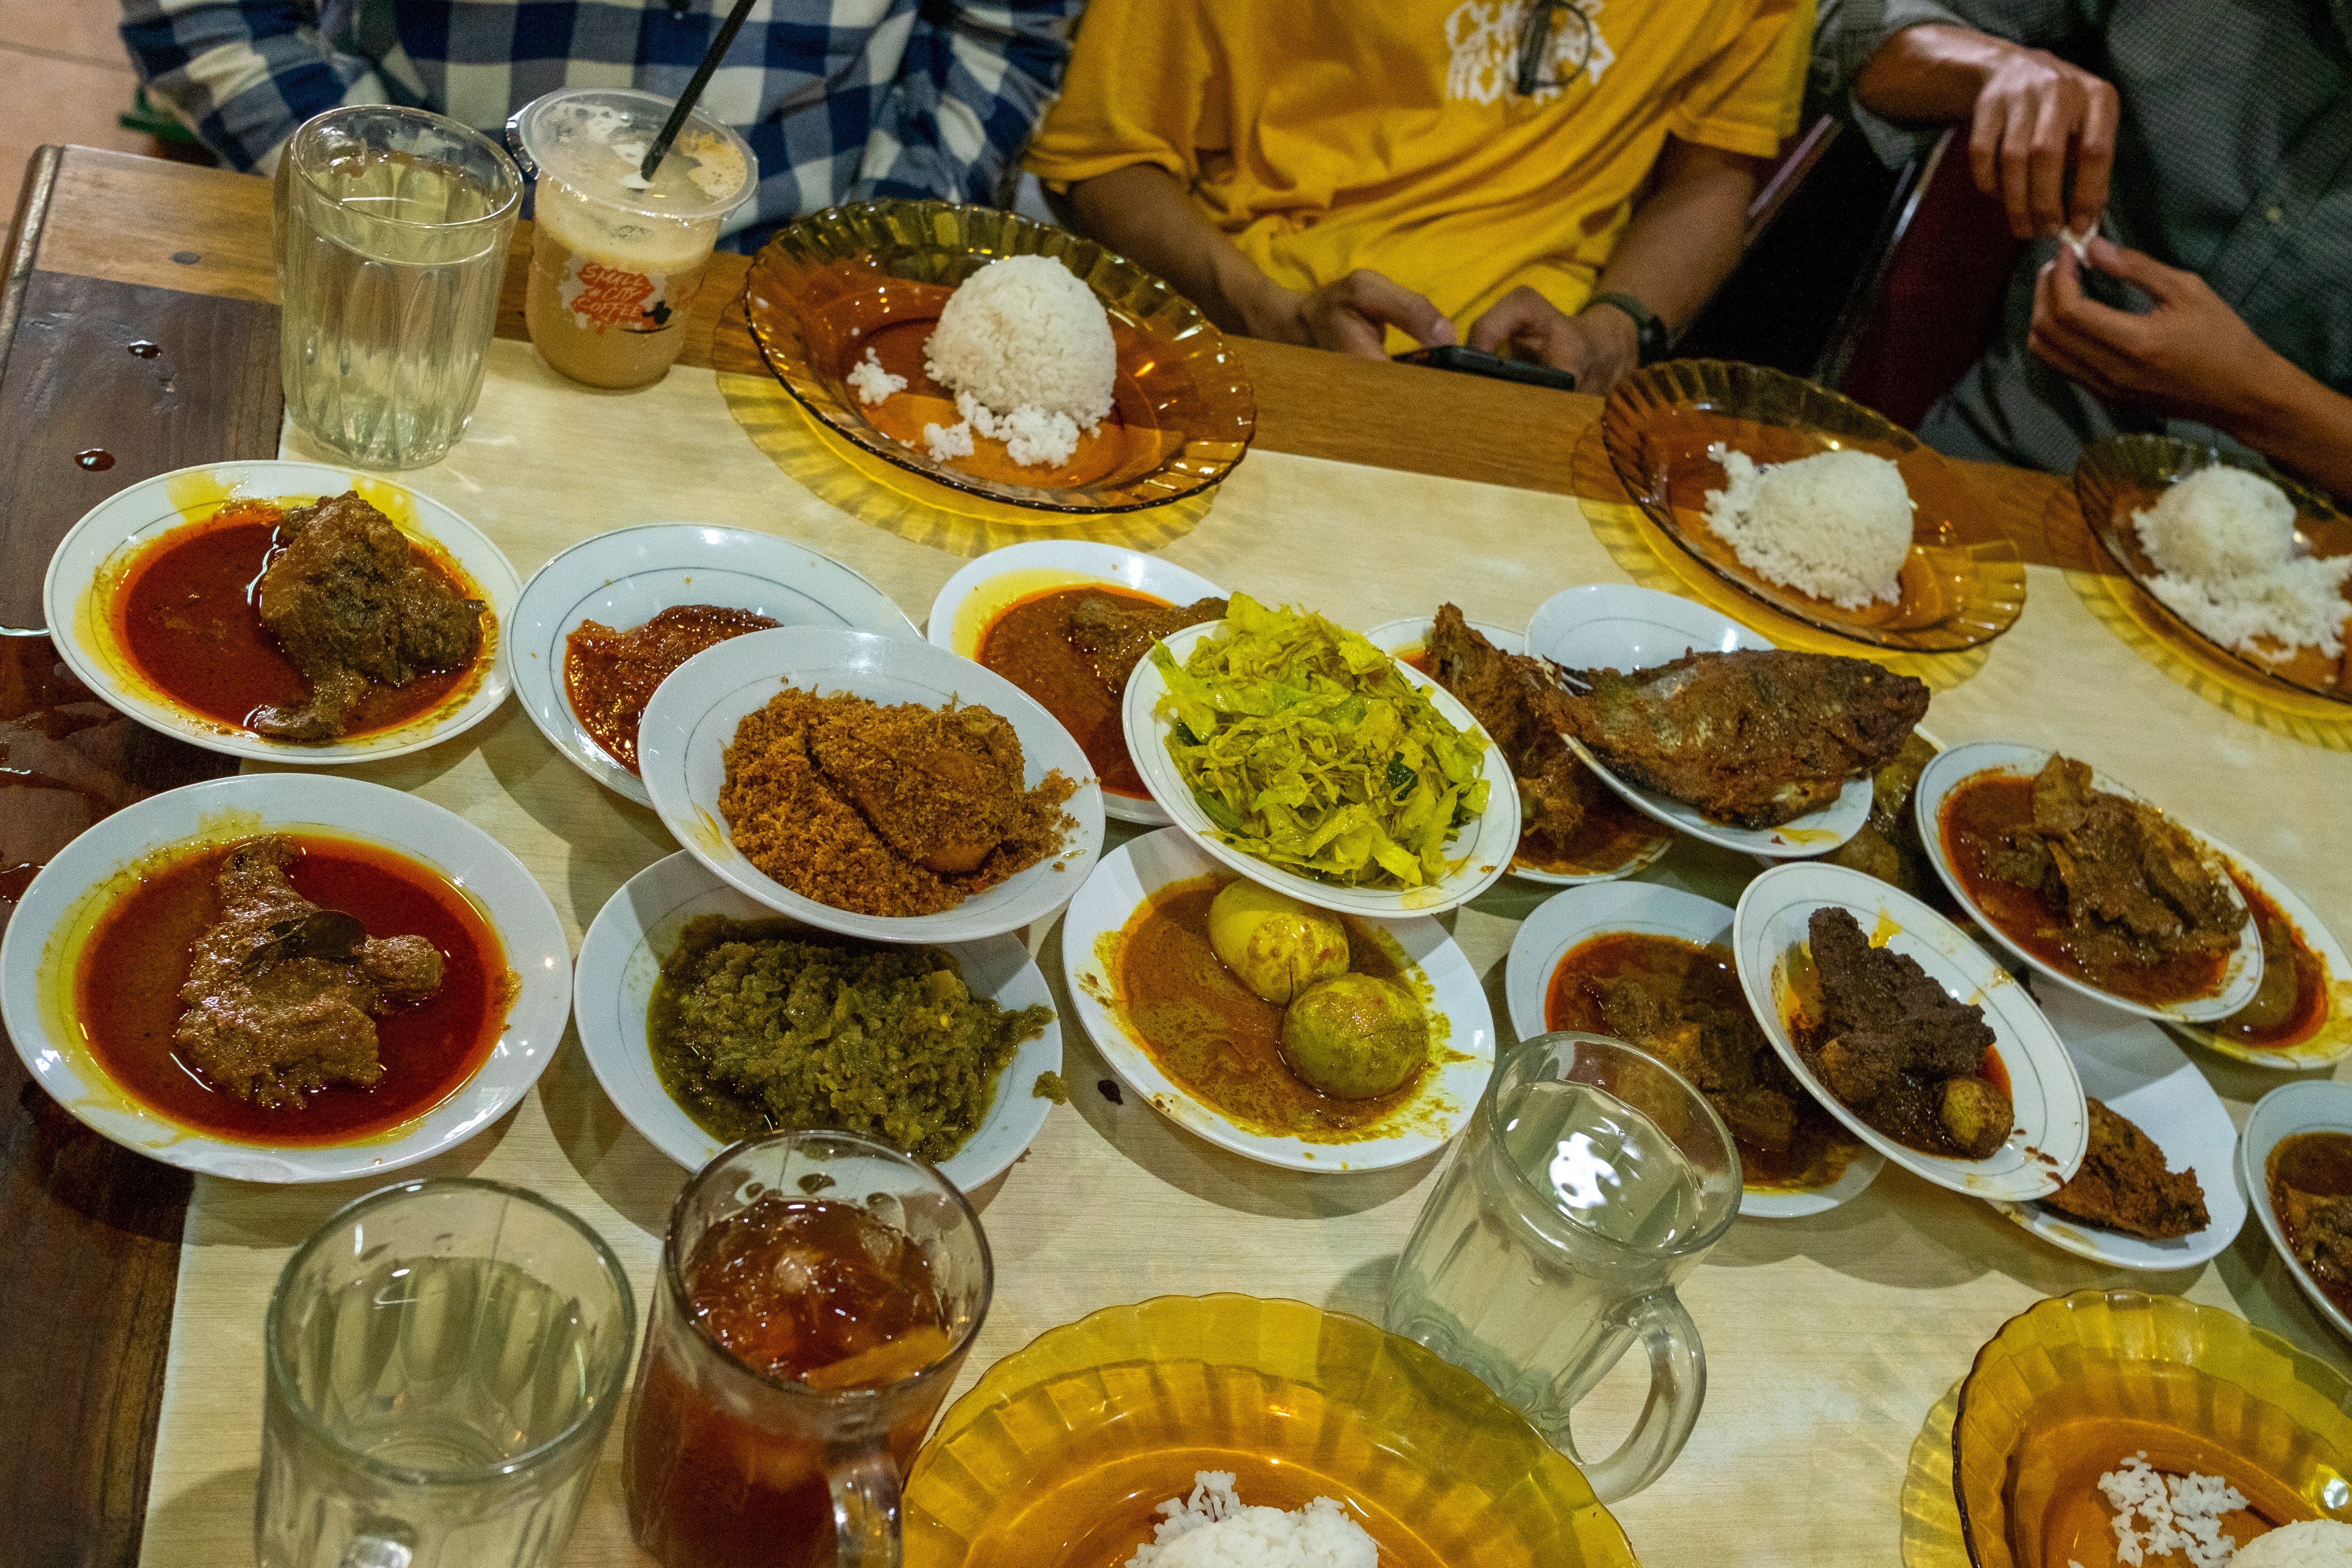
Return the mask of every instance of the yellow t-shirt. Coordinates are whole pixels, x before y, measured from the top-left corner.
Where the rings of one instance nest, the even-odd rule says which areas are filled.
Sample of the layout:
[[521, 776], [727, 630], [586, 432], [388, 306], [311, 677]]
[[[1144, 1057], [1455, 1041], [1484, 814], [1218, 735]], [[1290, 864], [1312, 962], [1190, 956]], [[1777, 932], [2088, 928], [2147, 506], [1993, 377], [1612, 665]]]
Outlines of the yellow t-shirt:
[[1367, 268], [1425, 295], [1464, 331], [1513, 287], [1527, 283], [1571, 313], [1585, 302], [1667, 137], [1766, 158], [1798, 124], [1813, 0], [1572, 0], [1553, 11], [1541, 85], [1530, 98], [1515, 90], [1519, 42], [1534, 0], [1091, 0], [1083, 16], [1064, 90], [1030, 148], [1028, 165], [1056, 189], [1142, 162], [1166, 169], [1249, 258], [1277, 283], [1304, 291]]

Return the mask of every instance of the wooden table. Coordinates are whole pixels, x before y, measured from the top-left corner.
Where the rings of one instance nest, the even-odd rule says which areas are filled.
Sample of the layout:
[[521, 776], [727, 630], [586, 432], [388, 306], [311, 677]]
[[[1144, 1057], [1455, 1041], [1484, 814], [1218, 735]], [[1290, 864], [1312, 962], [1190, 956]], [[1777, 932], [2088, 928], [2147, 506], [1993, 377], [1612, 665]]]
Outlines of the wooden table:
[[[1685, 1293], [1717, 1359], [1709, 1412], [1684, 1465], [1618, 1513], [1653, 1562], [1891, 1560], [1902, 1458], [1927, 1411], [2000, 1320], [2041, 1294], [2133, 1279], [2054, 1252], [1972, 1204], [1890, 1171], [1863, 1201], [1818, 1221], [1739, 1226]], [[39, 576], [57, 537], [96, 500], [150, 474], [200, 460], [277, 456], [280, 423], [268, 185], [257, 180], [79, 148], [37, 156], [19, 207], [0, 302], [0, 626], [37, 626]], [[90, 1135], [27, 1083], [10, 1053], [0, 1067], [14, 1078], [0, 1142], [0, 1384], [29, 1414], [0, 1458], [0, 1560], [37, 1566], [139, 1562], [167, 1361], [181, 1368], [184, 1424], [216, 1404], [223, 1423], [258, 1405], [258, 1384], [199, 1389], [206, 1333], [172, 1342], [189, 1180]], [[1244, 341], [1260, 405], [1258, 452], [1218, 506], [1312, 517], [1326, 492], [1417, 507], [1424, 541], [1471, 557], [1418, 565], [1375, 528], [1353, 569], [1398, 580], [1330, 586], [1333, 613], [1427, 613], [1433, 593], [1487, 594], [1492, 619], [1579, 580], [1618, 580], [1569, 502], [1591, 478], [1577, 458], [1599, 400]], [[2322, 806], [2352, 792], [2352, 760], [2257, 733], [2171, 687], [2091, 623], [2054, 573], [2037, 568], [2026, 619], [1971, 683], [1938, 699], [1934, 725], [1948, 742], [1993, 736], [2071, 744], [2288, 875], [2337, 930], [2352, 929], [2352, 868], [2323, 862]], [[1055, 1180], [1088, 1175], [1186, 1226], [1225, 1209], [1288, 1226], [1359, 1265], [1314, 1297], [1362, 1311], [1428, 1178], [1425, 1167], [1372, 1184], [1285, 1177], [1202, 1151], [1145, 1113], [1123, 1121], [1085, 1105], [1038, 1147]], [[93, 814], [229, 766], [111, 716], [53, 674], [43, 638], [5, 638], [0, 657], [0, 900]], [[1182, 1267], [1127, 1268], [1110, 1226], [1090, 1242], [1023, 1234], [1029, 1300], [1005, 1305], [1008, 1321], [1189, 1285]], [[2252, 1227], [2197, 1276], [2152, 1283], [2233, 1307], [2321, 1353], [2342, 1358]], [[854, 553], [919, 621], [952, 560], [800, 508], [779, 528]], [[1985, 468], [1977, 489], [2032, 563], [2047, 563], [2050, 526], [2076, 527], [2066, 486], [2045, 476]], [[474, 440], [514, 440], [581, 395], [503, 348]], [[761, 370], [736, 304], [744, 260], [718, 258], [682, 363], [754, 374]], [[158, 1497], [164, 1562], [236, 1559], [240, 1499]], [[1500, 1007], [1501, 949], [1536, 899], [1523, 887], [1482, 900], [1455, 929]], [[1215, 531], [1216, 517], [1170, 552], [1223, 552], [1236, 585], [1287, 591], [1280, 555]], [[269, 1203], [221, 1194], [188, 1278], [217, 1293], [216, 1247]], [[490, 757], [489, 769], [562, 764], [511, 712]], [[668, 414], [712, 403], [707, 372], [682, 370], [641, 405]], [[2278, 1078], [2200, 1057], [2236, 1115]], [[1018, 1170], [988, 1194], [988, 1224], [1019, 1227], [1029, 1210]], [[667, 849], [656, 827], [597, 872], [605, 886]], [[1341, 539], [1328, 520], [1288, 542], [1332, 573]], [[518, 236], [499, 332], [520, 340], [522, 236]], [[508, 548], [525, 576], [565, 534], [550, 521], [520, 524], [540, 553]], [[548, 1095], [596, 1098], [572, 1050]], [[1096, 1058], [1068, 1026], [1072, 1081], [1091, 1081]], [[478, 489], [501, 483], [499, 464], [476, 460], [458, 479]], [[1811, 1552], [1790, 1549], [1808, 1514], [1824, 1525]], [[626, 1562], [606, 1533], [575, 1558]], [[740, 432], [697, 426], [695, 439], [722, 446]], [[1220, 1269], [1227, 1289], [1277, 1276]], [[426, 793], [428, 772], [383, 776]]]

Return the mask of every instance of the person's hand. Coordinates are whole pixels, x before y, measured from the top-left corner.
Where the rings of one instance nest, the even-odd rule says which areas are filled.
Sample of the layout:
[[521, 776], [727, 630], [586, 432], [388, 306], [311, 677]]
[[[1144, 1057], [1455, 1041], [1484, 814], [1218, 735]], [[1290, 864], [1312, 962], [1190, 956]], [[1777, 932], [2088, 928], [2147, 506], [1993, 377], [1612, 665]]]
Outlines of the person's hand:
[[1304, 344], [1369, 358], [1386, 358], [1386, 327], [1395, 326], [1426, 347], [1456, 343], [1454, 325], [1428, 300], [1374, 271], [1359, 269], [1332, 283], [1304, 294], [1272, 288], [1247, 318], [1250, 335]]
[[1639, 363], [1639, 332], [1630, 315], [1608, 306], [1574, 317], [1563, 313], [1532, 288], [1519, 285], [1474, 323], [1468, 342], [1470, 348], [1498, 353], [1516, 349], [1517, 356], [1575, 374], [1578, 390], [1603, 395]]
[[2283, 374], [2286, 363], [2194, 272], [2168, 268], [2138, 252], [2095, 237], [2088, 247], [2091, 264], [2145, 290], [2155, 301], [2152, 312], [2137, 314], [2113, 309], [2084, 294], [2079, 260], [2063, 247], [2038, 276], [2028, 346], [2032, 353], [2104, 400], [2233, 429], [2256, 416], [2267, 389]]
[[[2089, 235], [2106, 205], [2118, 113], [2118, 97], [2113, 85], [2044, 51], [2012, 47], [2002, 51], [1977, 94], [1969, 143], [1972, 168], [1979, 189], [2003, 201], [2014, 236], [2028, 239], [2066, 227]], [[2075, 177], [2072, 201], [2065, 199], [2064, 178], [2070, 168]]]

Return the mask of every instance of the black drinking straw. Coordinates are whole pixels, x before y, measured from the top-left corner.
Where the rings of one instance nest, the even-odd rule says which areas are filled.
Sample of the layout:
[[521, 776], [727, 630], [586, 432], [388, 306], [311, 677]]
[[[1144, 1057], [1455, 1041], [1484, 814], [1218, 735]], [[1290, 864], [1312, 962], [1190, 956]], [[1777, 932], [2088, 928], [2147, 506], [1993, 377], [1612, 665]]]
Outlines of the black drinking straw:
[[754, 0], [737, 0], [640, 166], [640, 179], [650, 182], [720, 61], [742, 26]]

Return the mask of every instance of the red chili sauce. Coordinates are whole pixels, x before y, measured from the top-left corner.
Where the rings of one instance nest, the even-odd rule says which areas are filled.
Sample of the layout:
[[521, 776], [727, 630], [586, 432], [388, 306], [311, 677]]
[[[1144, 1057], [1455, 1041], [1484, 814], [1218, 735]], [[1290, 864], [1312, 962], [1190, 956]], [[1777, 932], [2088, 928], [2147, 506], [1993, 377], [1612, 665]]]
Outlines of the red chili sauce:
[[513, 989], [503, 949], [479, 911], [436, 873], [393, 851], [345, 839], [293, 834], [301, 854], [288, 874], [295, 888], [311, 901], [357, 916], [372, 936], [423, 935], [445, 954], [445, 974], [438, 992], [420, 1002], [399, 1005], [375, 1020], [384, 1075], [370, 1088], [341, 1082], [312, 1093], [303, 1108], [265, 1108], [213, 1087], [175, 1047], [173, 1035], [186, 1006], [178, 994], [191, 971], [193, 945], [220, 917], [215, 876], [231, 844], [205, 847], [143, 878], [105, 914], [78, 963], [73, 984], [76, 1011], [86, 1045], [114, 1083], [156, 1113], [203, 1134], [244, 1142], [310, 1145], [353, 1142], [421, 1116], [473, 1078], [502, 1032]]
[[[116, 637], [145, 679], [179, 705], [231, 728], [248, 729], [255, 710], [267, 706], [298, 706], [308, 700], [313, 687], [261, 619], [258, 607], [259, 579], [281, 546], [278, 528], [281, 509], [269, 501], [233, 502], [205, 521], [174, 530], [146, 549], [131, 564], [113, 604]], [[424, 672], [397, 689], [373, 681], [351, 714], [341, 740], [396, 726], [432, 709], [467, 679], [482, 655], [455, 669]], [[412, 542], [412, 547], [463, 598], [479, 595], [444, 561]]]

